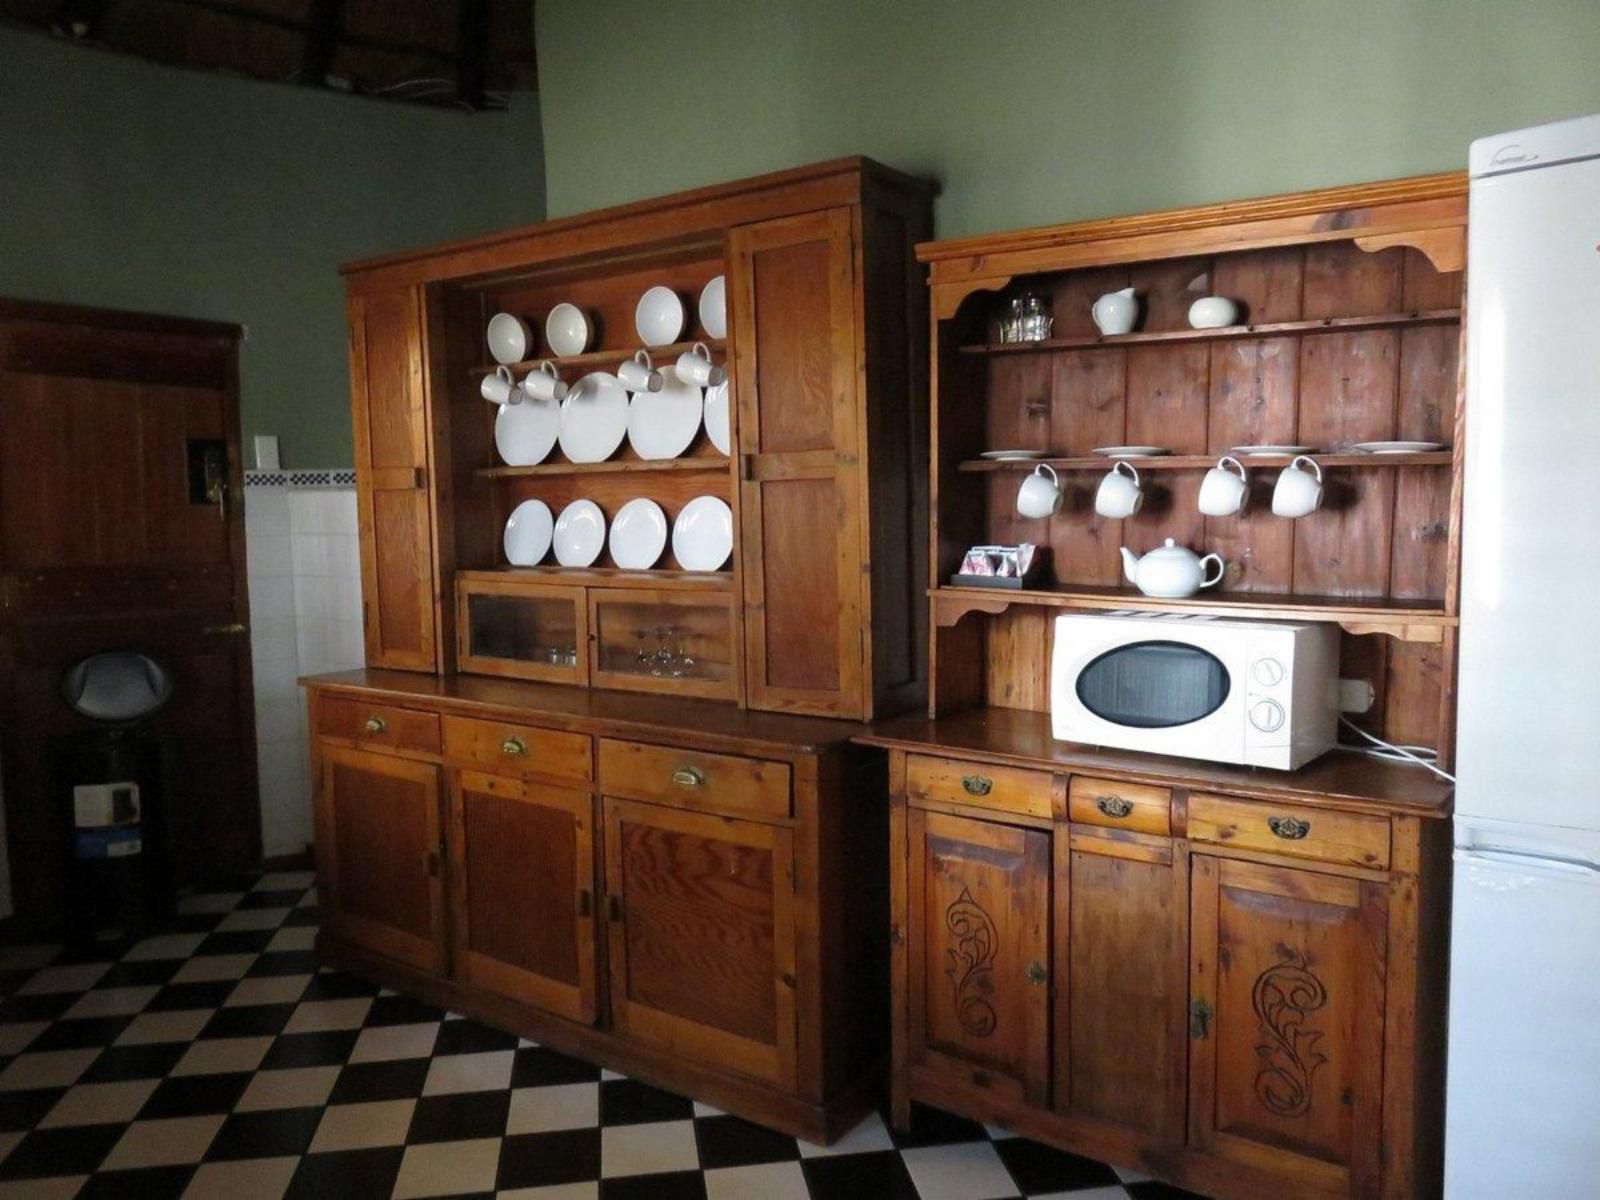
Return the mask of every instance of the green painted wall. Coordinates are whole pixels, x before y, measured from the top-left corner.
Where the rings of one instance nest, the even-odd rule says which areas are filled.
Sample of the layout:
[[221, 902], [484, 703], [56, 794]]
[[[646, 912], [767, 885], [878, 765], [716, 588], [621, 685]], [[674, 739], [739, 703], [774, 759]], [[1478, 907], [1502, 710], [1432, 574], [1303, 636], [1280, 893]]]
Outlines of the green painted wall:
[[163, 67], [0, 28], [0, 295], [219, 319], [244, 324], [241, 401], [247, 460], [251, 433], [277, 433], [287, 466], [329, 466], [352, 461], [342, 287], [336, 269], [339, 261], [537, 220], [544, 216], [543, 159], [537, 101], [520, 95], [511, 113], [463, 115]]
[[1462, 167], [1472, 137], [1600, 109], [1600, 2], [1593, 0], [661, 0], [538, 0], [537, 32], [551, 216], [845, 154], [863, 153], [942, 182], [937, 232], [950, 236]]

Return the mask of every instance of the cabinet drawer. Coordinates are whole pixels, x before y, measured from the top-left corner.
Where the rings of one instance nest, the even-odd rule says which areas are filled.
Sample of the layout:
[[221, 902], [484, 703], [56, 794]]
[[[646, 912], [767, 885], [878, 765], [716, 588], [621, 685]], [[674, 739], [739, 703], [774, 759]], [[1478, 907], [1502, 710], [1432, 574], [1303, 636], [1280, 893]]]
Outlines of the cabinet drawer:
[[1188, 807], [1188, 830], [1191, 840], [1387, 870], [1390, 852], [1390, 828], [1387, 819], [1300, 806], [1242, 801], [1213, 795], [1192, 794]]
[[584, 734], [550, 730], [493, 720], [447, 716], [443, 724], [445, 755], [452, 764], [474, 767], [493, 773], [542, 776], [586, 783], [592, 778], [590, 738]]
[[1161, 836], [1170, 835], [1170, 791], [1165, 788], [1085, 776], [1073, 776], [1069, 786], [1068, 811], [1072, 822], [1124, 829]]
[[437, 714], [344, 698], [324, 697], [318, 707], [318, 734], [346, 740], [367, 748], [384, 748], [438, 754], [441, 744], [439, 718]]
[[790, 816], [791, 767], [784, 763], [601, 738], [599, 745], [600, 789], [608, 795], [687, 807], [782, 819]]
[[908, 759], [906, 784], [908, 799], [938, 801], [1015, 812], [1044, 819], [1052, 817], [1050, 773], [912, 754]]

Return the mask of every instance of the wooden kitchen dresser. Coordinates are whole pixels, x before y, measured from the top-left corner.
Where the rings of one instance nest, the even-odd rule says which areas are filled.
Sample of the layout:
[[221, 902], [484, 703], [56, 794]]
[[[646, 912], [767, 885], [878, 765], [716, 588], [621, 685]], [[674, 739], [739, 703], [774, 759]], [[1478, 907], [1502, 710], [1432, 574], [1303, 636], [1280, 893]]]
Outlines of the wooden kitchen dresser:
[[[926, 296], [913, 245], [930, 232], [930, 186], [863, 159], [844, 159], [347, 267], [367, 672], [308, 680], [314, 751], [317, 865], [326, 921], [317, 943], [324, 958], [759, 1122], [825, 1142], [870, 1105], [886, 1057], [887, 855], [882, 756], [849, 743], [864, 721], [925, 702]], [[660, 366], [699, 340], [730, 373], [730, 454], [702, 430], [678, 458], [643, 460], [628, 442], [604, 462], [570, 462], [559, 447], [534, 465], [507, 465], [495, 451], [496, 408], [481, 397], [487, 320], [498, 311], [522, 316], [542, 346], [545, 316], [562, 301], [582, 308], [593, 330], [584, 353], [549, 359], [567, 382], [614, 369], [639, 348], [633, 306], [650, 286], [667, 286], [687, 302], [683, 343], [650, 351]], [[722, 570], [685, 571], [669, 549], [655, 570], [623, 570], [606, 554], [587, 568], [509, 565], [501, 541], [507, 518], [522, 501], [594, 500], [609, 521], [630, 498], [654, 499], [670, 523], [695, 496], [720, 497], [733, 511], [735, 549]], [[726, 277], [727, 336], [712, 337], [695, 316], [695, 296], [717, 274]], [[547, 356], [535, 349], [517, 378]]]
[[[1448, 923], [1450, 786], [1422, 769], [1335, 750], [1296, 772], [1254, 770], [1069, 744], [1051, 738], [1050, 706], [1054, 619], [1060, 612], [1125, 610], [1334, 623], [1342, 629], [1340, 675], [1371, 684], [1372, 705], [1352, 721], [1385, 739], [1452, 752], [1461, 499], [1460, 345], [1465, 265], [1465, 179], [1449, 174], [920, 245], [931, 286], [932, 435], [928, 714], [880, 723], [862, 741], [888, 751], [891, 818], [893, 1114], [905, 1124], [913, 1100], [956, 1111], [1221, 1198], [1437, 1196], [1441, 1185], [1444, 972]], [[1287, 455], [1245, 458], [1255, 496], [1243, 515], [1217, 519], [1196, 511], [1203, 473], [1236, 445], [1311, 443], [1327, 484], [1323, 507], [1295, 522], [1272, 516], [1267, 493]], [[1123, 585], [1119, 546], [1143, 553], [1168, 538], [1227, 560], [1221, 585], [1184, 600], [1153, 599]], [[979, 588], [955, 577], [968, 546], [1027, 542], [1045, 548], [1049, 567], [1019, 590]], [[1094, 448], [1133, 443], [1171, 452], [1137, 459], [1146, 503], [1127, 521], [1096, 516], [1093, 488], [1111, 463]], [[1060, 472], [1065, 504], [1046, 520], [1017, 515], [1017, 486], [1036, 461], [994, 461], [1000, 450], [1030, 450]], [[1097, 295], [1133, 286], [1143, 321], [1131, 334], [1098, 336], [1089, 311]], [[1009, 302], [1031, 294], [1048, 306], [1055, 326], [1042, 342], [1001, 341]], [[1189, 303], [1212, 293], [1241, 303], [1240, 325], [1190, 329]], [[1385, 455], [1359, 453], [1352, 444], [1401, 437], [1443, 448]]]

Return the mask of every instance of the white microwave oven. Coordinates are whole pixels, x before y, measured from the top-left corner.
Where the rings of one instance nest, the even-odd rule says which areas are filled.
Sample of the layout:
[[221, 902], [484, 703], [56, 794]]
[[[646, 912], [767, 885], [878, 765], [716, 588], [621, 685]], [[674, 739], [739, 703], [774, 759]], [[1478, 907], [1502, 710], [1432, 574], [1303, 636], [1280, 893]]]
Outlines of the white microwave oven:
[[1335, 746], [1339, 711], [1339, 629], [1335, 625], [1248, 620], [1198, 615], [1122, 611], [1063, 615], [1056, 618], [1051, 677], [1051, 711], [1054, 738], [1071, 742], [1277, 769], [1296, 769]]

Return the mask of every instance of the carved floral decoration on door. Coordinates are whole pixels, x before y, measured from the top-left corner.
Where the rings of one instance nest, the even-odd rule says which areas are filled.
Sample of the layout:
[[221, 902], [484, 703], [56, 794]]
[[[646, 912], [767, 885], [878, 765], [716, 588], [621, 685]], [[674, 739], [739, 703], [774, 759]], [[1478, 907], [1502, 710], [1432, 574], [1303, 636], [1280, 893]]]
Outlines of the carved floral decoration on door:
[[1252, 1006], [1261, 1024], [1262, 1035], [1269, 1040], [1254, 1048], [1263, 1065], [1254, 1082], [1255, 1097], [1271, 1112], [1282, 1117], [1297, 1117], [1309, 1112], [1312, 1100], [1312, 1081], [1317, 1068], [1329, 1060], [1316, 1047], [1324, 1034], [1306, 1026], [1307, 1017], [1327, 1004], [1327, 991], [1321, 980], [1311, 971], [1303, 955], [1280, 946], [1284, 960], [1264, 970], [1252, 987]]
[[945, 924], [955, 943], [945, 949], [949, 959], [945, 972], [952, 982], [957, 1020], [967, 1035], [985, 1038], [994, 1033], [998, 1016], [988, 998], [994, 993], [993, 962], [996, 951], [996, 931], [992, 920], [964, 886], [959, 896], [948, 908], [945, 915]]

